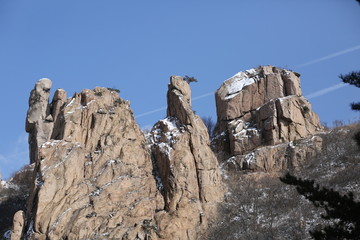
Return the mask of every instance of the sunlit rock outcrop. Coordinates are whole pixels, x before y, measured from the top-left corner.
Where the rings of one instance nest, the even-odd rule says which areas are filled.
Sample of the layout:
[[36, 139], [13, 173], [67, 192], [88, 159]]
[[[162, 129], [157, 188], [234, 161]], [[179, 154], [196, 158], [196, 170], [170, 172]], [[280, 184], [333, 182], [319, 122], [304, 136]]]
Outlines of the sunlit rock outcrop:
[[189, 86], [181, 77], [173, 76], [170, 80], [169, 88], [167, 96], [168, 103], [167, 118], [160, 121], [155, 125], [151, 132], [152, 144], [152, 151], [162, 189], [164, 195], [165, 203], [164, 211], [157, 214], [158, 227], [163, 234], [163, 239], [197, 239], [204, 235], [209, 220], [214, 220], [217, 206], [222, 200], [224, 194], [217, 160], [210, 147], [210, 141], [207, 129], [199, 116], [194, 113], [191, 107], [190, 90]]
[[[311, 105], [302, 95], [300, 84], [299, 74], [286, 70], [270, 66], [264, 66], [242, 72], [237, 74], [223, 83], [216, 93], [216, 101], [218, 121], [217, 126], [217, 139], [215, 139], [215, 150], [227, 152], [231, 162], [235, 161], [240, 169], [246, 169], [266, 171], [281, 170], [297, 164], [293, 161], [299, 162], [299, 155], [288, 154], [294, 146], [289, 143], [306, 138], [314, 145], [314, 153], [321, 150], [321, 138], [310, 138], [322, 129], [318, 116], [311, 109]], [[266, 146], [272, 146], [272, 148], [263, 148]]]

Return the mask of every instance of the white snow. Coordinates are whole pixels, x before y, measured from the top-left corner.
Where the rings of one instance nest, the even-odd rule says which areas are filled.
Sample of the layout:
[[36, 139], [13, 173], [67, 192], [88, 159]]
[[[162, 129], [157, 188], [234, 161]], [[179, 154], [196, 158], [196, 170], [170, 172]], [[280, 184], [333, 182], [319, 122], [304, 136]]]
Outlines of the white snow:
[[69, 104], [68, 104], [64, 107], [69, 107], [70, 106], [74, 103], [75, 99], [76, 98], [72, 98], [72, 99]]
[[251, 69], [245, 71], [245, 72], [252, 75], [256, 75], [257, 74], [257, 70], [253, 68]]
[[149, 145], [155, 145], [159, 146], [160, 150], [165, 153], [168, 157], [170, 157], [170, 153], [172, 149], [172, 147], [176, 142], [178, 138], [178, 136], [184, 131], [183, 127], [178, 127], [177, 124], [177, 119], [175, 118], [166, 118], [160, 121], [166, 126], [164, 133], [160, 128], [158, 128], [153, 130], [152, 132], [153, 136], [151, 140], [151, 144]]
[[6, 188], [8, 184], [7, 183], [6, 181], [2, 180], [1, 182], [1, 186], [5, 187]]
[[224, 82], [226, 87], [227, 93], [225, 97], [225, 101], [234, 97], [246, 86], [253, 84], [257, 79], [256, 73], [257, 73], [255, 69], [251, 69], [244, 72], [240, 72], [235, 75]]
[[72, 153], [74, 149], [74, 148], [78, 148], [82, 145], [81, 144], [77, 142], [76, 145], [74, 145], [61, 161], [49, 167], [47, 167], [44, 163], [44, 167], [42, 168], [43, 176], [45, 176], [47, 171], [51, 169], [53, 169], [58, 167], [65, 162]]
[[255, 158], [255, 154], [256, 153], [252, 152], [246, 155], [245, 156], [245, 161], [246, 161], [249, 166], [250, 164], [250, 163], [254, 162]]
[[170, 132], [171, 131], [177, 130], [176, 121], [175, 119], [166, 118], [162, 120], [161, 120], [166, 126], [167, 124], [167, 126]]
[[[55, 146], [61, 142], [63, 142], [63, 140], [54, 140], [46, 142], [41, 145], [41, 148], [48, 148], [50, 146]], [[62, 144], [65, 145], [67, 144]]]
[[58, 216], [55, 222], [51, 227], [49, 233], [52, 233], [53, 231], [57, 226], [61, 220], [68, 211], [72, 210], [72, 208], [69, 208], [66, 210]]
[[12, 230], [7, 230], [4, 234], [4, 236], [3, 234], [4, 239], [9, 240], [11, 239], [11, 236]]

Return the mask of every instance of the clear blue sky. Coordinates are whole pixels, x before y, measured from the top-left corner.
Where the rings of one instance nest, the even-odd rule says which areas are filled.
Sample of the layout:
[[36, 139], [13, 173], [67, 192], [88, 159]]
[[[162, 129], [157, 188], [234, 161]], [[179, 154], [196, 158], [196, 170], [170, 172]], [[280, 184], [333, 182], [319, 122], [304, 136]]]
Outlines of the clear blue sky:
[[[58, 88], [64, 88], [69, 96], [86, 88], [92, 89], [96, 86], [115, 87], [121, 90], [120, 96], [130, 101], [134, 112], [141, 127], [148, 127], [165, 116], [165, 110], [149, 114], [143, 114], [166, 106], [166, 90], [170, 75], [194, 75], [200, 82], [192, 84], [193, 97], [213, 92], [228, 78], [238, 72], [261, 65], [272, 65], [289, 68], [300, 73], [304, 95], [309, 95], [340, 83], [338, 74], [360, 69], [360, 5], [354, 0], [319, 0], [315, 1], [263, 0], [242, 1], [236, 0], [219, 1], [209, 0], [164, 0], [160, 1], [80, 0], [75, 1], [23, 0], [0, 0], [0, 74], [1, 88], [0, 101], [1, 107], [0, 130], [0, 167], [4, 179], [28, 162], [27, 137], [24, 128], [29, 93], [38, 79], [46, 77], [53, 81], [53, 92]], [[346, 86], [330, 92], [313, 97], [310, 101], [323, 122], [330, 124], [335, 120], [347, 121], [359, 118], [359, 114], [349, 110], [349, 103], [360, 99], [360, 90], [352, 86]], [[194, 108], [200, 116], [215, 116], [214, 96], [207, 96], [193, 102]]]

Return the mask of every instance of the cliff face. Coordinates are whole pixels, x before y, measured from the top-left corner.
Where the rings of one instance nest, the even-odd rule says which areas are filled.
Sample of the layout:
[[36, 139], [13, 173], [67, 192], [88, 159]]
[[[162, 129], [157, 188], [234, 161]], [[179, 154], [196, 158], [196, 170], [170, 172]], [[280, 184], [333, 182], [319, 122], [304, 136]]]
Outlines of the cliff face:
[[165, 203], [165, 211], [159, 214], [159, 227], [166, 235], [171, 237], [165, 239], [196, 239], [200, 236], [205, 234], [207, 222], [212, 219], [216, 212], [217, 203], [221, 202], [223, 198], [223, 193], [220, 173], [217, 160], [210, 147], [210, 141], [207, 129], [201, 119], [192, 111], [190, 98], [191, 94], [189, 86], [182, 78], [173, 76], [171, 79], [167, 96], [168, 102], [167, 118], [158, 122], [151, 131], [152, 151], [162, 185]]
[[[26, 215], [26, 236], [30, 239], [61, 239], [66, 238], [77, 239], [121, 238], [125, 236], [132, 240], [137, 236], [141, 238], [154, 233], [151, 228], [145, 231], [143, 227], [146, 222], [151, 222], [157, 209], [157, 197], [156, 184], [152, 174], [152, 167], [150, 155], [146, 148], [144, 136], [135, 122], [128, 102], [119, 98], [118, 93], [104, 88], [97, 88], [93, 90], [85, 90], [69, 99], [64, 98], [65, 94], [63, 90], [56, 91], [52, 104], [47, 108], [54, 121], [47, 120], [53, 127], [48, 134], [49, 141], [42, 143], [33, 155], [37, 156], [35, 168], [36, 177], [31, 197], [29, 211]], [[36, 87], [43, 82], [39, 81]]]
[[312, 136], [322, 130], [318, 116], [312, 111], [310, 103], [303, 97], [301, 92], [299, 74], [286, 70], [270, 66], [264, 66], [239, 73], [225, 81], [216, 93], [216, 102], [218, 119], [217, 128], [217, 137], [215, 144], [218, 152], [227, 152], [232, 158], [228, 159], [236, 168], [265, 171], [282, 170], [290, 167], [297, 166], [312, 154], [316, 154], [321, 148], [321, 138]]
[[20, 211], [15, 215], [12, 239], [19, 239], [23, 236], [29, 239], [196, 239], [204, 234], [207, 224], [207, 219], [215, 216], [217, 203], [221, 201], [223, 194], [217, 161], [210, 148], [210, 141], [205, 127], [200, 118], [193, 113], [190, 103], [190, 89], [188, 84], [179, 77], [172, 77], [168, 95], [169, 109], [168, 119], [159, 122], [153, 130], [153, 147], [148, 147], [143, 134], [136, 123], [128, 102], [121, 99], [116, 91], [98, 87], [93, 90], [83, 90], [67, 100], [65, 90], [57, 90], [50, 105], [48, 100], [51, 81], [47, 79], [39, 80], [31, 94], [27, 122], [30, 146], [31, 162], [35, 162], [34, 184], [28, 204], [28, 211], [25, 215]]
[[188, 83], [178, 76], [171, 76], [168, 88], [167, 98], [168, 106], [166, 118], [157, 122], [146, 138], [135, 121], [128, 102], [121, 99], [116, 90], [98, 87], [93, 90], [84, 90], [68, 99], [64, 90], [58, 88], [49, 104], [50, 79], [39, 79], [30, 96], [25, 129], [29, 132], [30, 162], [34, 164], [33, 186], [31, 190], [26, 213], [20, 211], [15, 214], [11, 239], [188, 239], [201, 239], [206, 236], [208, 225], [216, 221], [218, 207], [224, 199], [224, 191], [217, 156], [225, 169], [247, 170], [271, 172], [299, 166], [308, 157], [317, 153], [321, 147], [321, 138], [312, 136], [321, 129], [317, 115], [311, 111], [311, 106], [301, 94], [299, 75], [289, 71], [267, 66], [239, 73], [224, 82], [216, 93], [216, 99], [218, 119], [215, 141], [215, 153], [211, 150], [209, 135], [203, 122], [193, 111], [191, 105], [191, 91]]

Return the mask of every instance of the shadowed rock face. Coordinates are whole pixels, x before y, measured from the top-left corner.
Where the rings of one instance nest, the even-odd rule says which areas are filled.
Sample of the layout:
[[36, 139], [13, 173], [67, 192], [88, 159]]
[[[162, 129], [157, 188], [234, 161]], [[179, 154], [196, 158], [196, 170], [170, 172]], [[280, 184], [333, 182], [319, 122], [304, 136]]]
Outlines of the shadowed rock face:
[[[216, 100], [218, 120], [217, 128], [218, 142], [215, 144], [218, 151], [225, 151], [232, 157], [231, 162], [237, 160], [240, 169], [248, 169], [265, 171], [280, 170], [285, 169], [292, 165], [296, 165], [293, 161], [291, 154], [287, 154], [291, 146], [286, 145], [285, 150], [280, 145], [294, 141], [311, 137], [322, 129], [318, 116], [311, 109], [311, 105], [301, 94], [299, 74], [286, 70], [270, 66], [263, 66], [243, 72], [237, 74], [223, 83], [216, 93]], [[276, 163], [276, 159], [270, 160], [259, 156], [267, 154], [253, 154], [252, 151], [261, 151], [255, 149], [265, 146], [279, 146], [279, 148], [265, 148], [264, 152], [269, 151], [270, 156], [275, 156], [282, 163]], [[317, 146], [313, 152], [320, 151], [321, 145], [321, 140], [317, 139], [312, 143]], [[298, 156], [296, 162], [299, 163]]]

